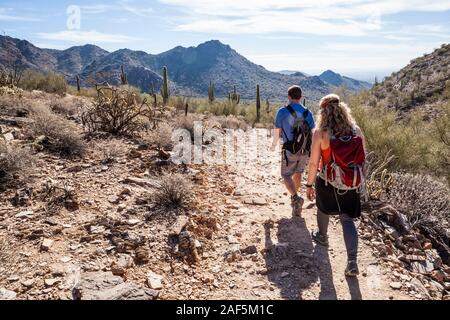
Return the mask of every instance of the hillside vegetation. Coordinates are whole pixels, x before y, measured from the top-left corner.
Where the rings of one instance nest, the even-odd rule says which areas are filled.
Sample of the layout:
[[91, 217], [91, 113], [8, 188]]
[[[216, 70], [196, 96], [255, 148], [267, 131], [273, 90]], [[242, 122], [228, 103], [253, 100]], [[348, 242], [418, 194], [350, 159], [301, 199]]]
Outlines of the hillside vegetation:
[[373, 95], [370, 101], [372, 105], [380, 105], [403, 112], [409, 111], [419, 108], [425, 112], [427, 117], [433, 117], [437, 115], [441, 109], [440, 106], [445, 105], [450, 101], [450, 44], [443, 44], [440, 48], [431, 53], [415, 59], [408, 65], [399, 71], [394, 73], [379, 84], [375, 84], [372, 91]]

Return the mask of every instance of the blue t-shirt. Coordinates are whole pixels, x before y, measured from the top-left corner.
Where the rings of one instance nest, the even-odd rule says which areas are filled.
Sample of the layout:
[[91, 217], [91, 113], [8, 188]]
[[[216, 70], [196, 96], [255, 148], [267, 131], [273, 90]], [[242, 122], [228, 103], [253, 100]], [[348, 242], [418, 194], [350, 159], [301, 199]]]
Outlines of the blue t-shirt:
[[[281, 107], [278, 111], [275, 118], [275, 128], [281, 128], [283, 132], [282, 131], [283, 142], [285, 142], [293, 140], [293, 127], [295, 120], [294, 118], [286, 107]], [[292, 102], [291, 106], [297, 114], [298, 118], [303, 118], [303, 114], [306, 109], [303, 105], [299, 104], [293, 104]], [[315, 128], [315, 124], [312, 113], [308, 111], [308, 115], [306, 120], [311, 128]], [[287, 139], [285, 138], [287, 134]]]

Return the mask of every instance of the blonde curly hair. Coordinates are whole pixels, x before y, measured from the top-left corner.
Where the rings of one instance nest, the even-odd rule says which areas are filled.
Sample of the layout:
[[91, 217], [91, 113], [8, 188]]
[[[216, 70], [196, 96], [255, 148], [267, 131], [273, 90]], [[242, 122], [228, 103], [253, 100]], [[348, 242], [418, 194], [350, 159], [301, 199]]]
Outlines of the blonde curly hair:
[[340, 97], [335, 94], [329, 94], [321, 99], [320, 104], [320, 110], [318, 115], [318, 119], [317, 128], [325, 132], [329, 132], [330, 134], [338, 136], [349, 135], [351, 134], [356, 125], [355, 121], [351, 114], [349, 107], [344, 103], [340, 101]]

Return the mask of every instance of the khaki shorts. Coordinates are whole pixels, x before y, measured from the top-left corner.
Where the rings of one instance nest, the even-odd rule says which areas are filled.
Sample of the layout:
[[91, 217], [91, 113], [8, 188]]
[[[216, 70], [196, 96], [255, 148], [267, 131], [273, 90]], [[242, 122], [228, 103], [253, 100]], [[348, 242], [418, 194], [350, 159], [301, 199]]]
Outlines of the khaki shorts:
[[287, 178], [291, 177], [296, 173], [303, 173], [309, 161], [309, 156], [301, 153], [293, 154], [291, 152], [283, 150], [281, 158], [281, 175], [284, 179], [286, 176]]

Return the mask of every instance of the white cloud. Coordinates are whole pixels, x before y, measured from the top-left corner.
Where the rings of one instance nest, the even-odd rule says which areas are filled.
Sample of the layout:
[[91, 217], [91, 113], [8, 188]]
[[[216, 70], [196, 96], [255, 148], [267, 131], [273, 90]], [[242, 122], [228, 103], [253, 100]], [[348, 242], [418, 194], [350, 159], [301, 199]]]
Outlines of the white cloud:
[[83, 44], [88, 43], [126, 43], [139, 40], [141, 39], [133, 37], [117, 34], [106, 34], [93, 30], [91, 31], [61, 31], [53, 33], [38, 33], [37, 36], [42, 39], [48, 40], [63, 41], [79, 43]]
[[26, 22], [30, 22], [41, 21], [38, 19], [33, 17], [23, 16], [22, 16], [11, 14], [11, 9], [1, 8], [0, 9], [0, 21], [9, 22], [21, 22], [19, 21]]
[[304, 52], [293, 53], [273, 54], [262, 54], [249, 52], [243, 54], [255, 63], [260, 64], [273, 71], [287, 69], [299, 70], [313, 74], [329, 69], [345, 74], [366, 71], [376, 72], [382, 70], [398, 70], [406, 65], [412, 59], [420, 56], [425, 53], [429, 53], [440, 46], [440, 42], [419, 44], [413, 43], [389, 44], [365, 43], [352, 43], [327, 43]]
[[387, 15], [404, 12], [438, 12], [450, 10], [450, 0], [383, 0], [379, 1], [367, 0], [264, 0], [231, 0], [223, 1], [193, 0], [189, 1], [179, 0], [158, 0], [179, 9], [182, 13], [172, 20], [178, 26], [174, 30], [211, 33], [230, 33], [235, 34], [244, 33], [257, 34], [284, 32], [323, 35], [363, 36], [383, 29], [384, 25], [383, 18]]
[[81, 6], [82, 13], [89, 14], [96, 14], [110, 12], [114, 11], [119, 12], [128, 12], [140, 17], [147, 17], [151, 14], [153, 14], [153, 9], [150, 7], [138, 7], [134, 5], [132, 1], [122, 0], [115, 4], [93, 4], [89, 5]]

